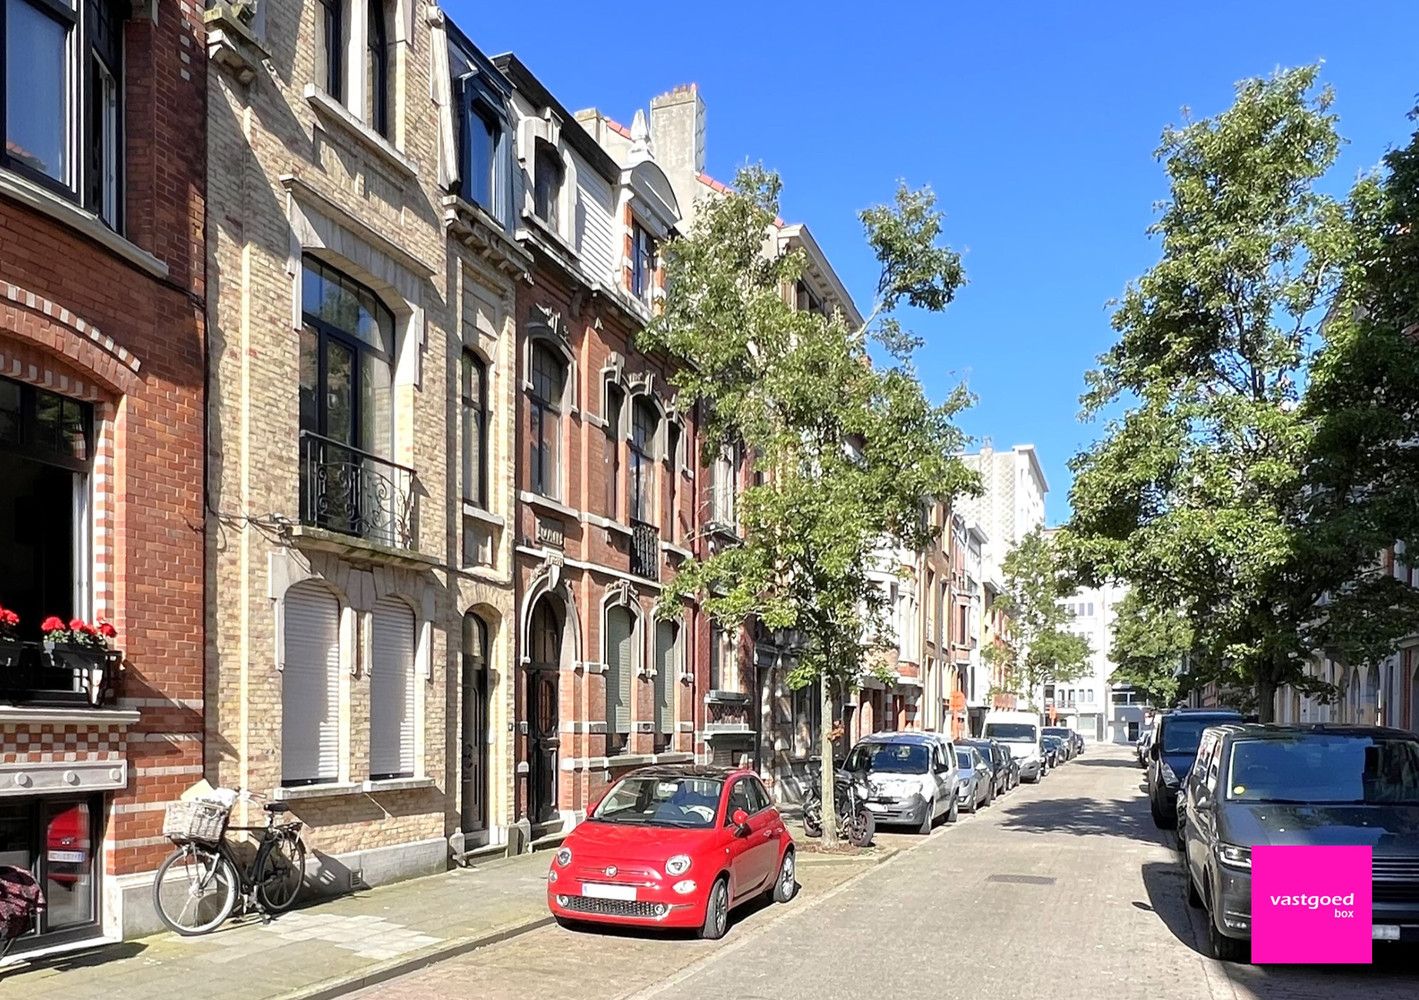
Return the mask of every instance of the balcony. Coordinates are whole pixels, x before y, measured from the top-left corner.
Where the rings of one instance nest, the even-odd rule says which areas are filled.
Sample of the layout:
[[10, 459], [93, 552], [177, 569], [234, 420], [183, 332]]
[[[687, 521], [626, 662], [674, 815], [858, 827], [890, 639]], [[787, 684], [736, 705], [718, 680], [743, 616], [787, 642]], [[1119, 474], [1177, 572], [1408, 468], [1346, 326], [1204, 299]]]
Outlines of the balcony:
[[630, 549], [630, 573], [635, 576], [656, 581], [660, 580], [660, 570], [661, 556], [659, 531], [655, 525], [633, 519]]
[[376, 545], [397, 549], [415, 548], [414, 488], [415, 474], [413, 470], [335, 440], [304, 430], [300, 438], [301, 460], [301, 522], [305, 525], [362, 539]]
[[122, 662], [122, 653], [111, 650], [59, 648], [52, 651], [43, 643], [0, 641], [0, 703], [11, 705], [80, 707], [113, 705], [117, 698], [117, 684]]

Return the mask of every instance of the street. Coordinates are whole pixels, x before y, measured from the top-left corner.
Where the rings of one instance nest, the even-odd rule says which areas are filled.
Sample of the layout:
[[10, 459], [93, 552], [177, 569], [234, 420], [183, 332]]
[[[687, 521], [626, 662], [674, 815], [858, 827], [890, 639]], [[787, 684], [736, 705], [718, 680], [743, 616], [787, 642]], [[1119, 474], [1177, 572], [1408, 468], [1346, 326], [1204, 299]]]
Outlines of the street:
[[1419, 962], [1381, 951], [1373, 968], [1224, 966], [1204, 956], [1201, 916], [1185, 906], [1177, 855], [1149, 819], [1139, 770], [1123, 748], [1092, 747], [1084, 757], [1060, 767], [1038, 786], [1024, 785], [984, 811], [925, 839], [897, 832], [880, 835], [882, 843], [911, 848], [821, 894], [806, 892], [786, 906], [740, 912], [722, 943], [656, 935], [583, 933], [550, 926], [354, 995], [368, 1000], [645, 997], [690, 1000], [711, 996], [794, 999], [927, 995], [943, 997], [1156, 998], [1163, 1000], [1291, 1000], [1364, 994], [1372, 1000], [1411, 998], [1419, 988]]

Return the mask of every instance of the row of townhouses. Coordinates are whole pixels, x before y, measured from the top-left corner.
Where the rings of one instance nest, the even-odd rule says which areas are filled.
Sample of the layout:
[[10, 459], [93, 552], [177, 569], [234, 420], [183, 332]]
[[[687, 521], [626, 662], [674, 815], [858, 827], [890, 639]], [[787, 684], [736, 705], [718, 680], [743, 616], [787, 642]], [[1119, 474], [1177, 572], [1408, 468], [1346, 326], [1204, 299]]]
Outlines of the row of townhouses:
[[[817, 692], [790, 690], [796, 636], [752, 627], [729, 635], [690, 602], [668, 620], [652, 610], [681, 563], [738, 542], [736, 504], [752, 462], [730, 445], [704, 466], [700, 414], [673, 391], [674, 361], [636, 346], [665, 289], [658, 247], [693, 223], [697, 206], [728, 190], [705, 172], [705, 104], [694, 85], [662, 93], [626, 127], [596, 110], [571, 113], [515, 55], [487, 56], [436, 4], [411, 0], [197, 3], [191, 0], [10, 0], [3, 9], [5, 92], [31, 96], [0, 111], [0, 773], [0, 862], [35, 869], [50, 899], [25, 949], [61, 948], [152, 931], [152, 874], [171, 846], [161, 833], [165, 806], [202, 781], [284, 799], [309, 829], [314, 884], [332, 893], [426, 873], [560, 836], [619, 773], [650, 762], [752, 763], [787, 802], [800, 795], [821, 724]], [[959, 731], [1002, 692], [980, 652], [1006, 634], [980, 524], [943, 504], [932, 511], [941, 539], [929, 553], [894, 553], [889, 575], [901, 641], [894, 684], [874, 682], [848, 701], [853, 733], [915, 725]], [[807, 226], [781, 223], [770, 240], [805, 255], [804, 280], [783, 292], [800, 308], [859, 314]]]

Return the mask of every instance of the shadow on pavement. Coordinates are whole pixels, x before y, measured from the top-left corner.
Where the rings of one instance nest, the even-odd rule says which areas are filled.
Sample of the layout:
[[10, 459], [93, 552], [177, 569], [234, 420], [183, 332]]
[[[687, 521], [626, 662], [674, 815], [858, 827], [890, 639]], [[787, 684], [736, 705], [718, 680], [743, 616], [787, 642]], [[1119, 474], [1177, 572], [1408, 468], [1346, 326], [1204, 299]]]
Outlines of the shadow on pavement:
[[1142, 866], [1142, 878], [1148, 899], [1146, 906], [1134, 905], [1153, 911], [1176, 938], [1192, 951], [1201, 953], [1186, 901], [1185, 886], [1181, 863], [1159, 862], [1148, 862]]
[[1007, 800], [1002, 803], [1005, 815], [1000, 825], [1008, 831], [1032, 833], [1061, 833], [1084, 837], [1091, 836], [1116, 836], [1156, 843], [1166, 843], [1161, 832], [1156, 829], [1142, 806], [1142, 800], [1121, 800], [1082, 798], [1052, 798], [1013, 803]]
[[1086, 767], [1134, 769], [1142, 773], [1143, 769], [1139, 767], [1135, 759], [1131, 757], [1126, 758], [1114, 757], [1090, 757], [1086, 756], [1074, 759], [1071, 763]]
[[128, 941], [123, 943], [101, 945], [91, 950], [40, 957], [31, 961], [26, 958], [23, 952], [9, 954], [6, 964], [0, 966], [0, 982], [15, 973], [40, 969], [51, 969], [60, 972], [103, 965], [113, 960], [130, 958], [140, 955], [148, 946], [140, 941]]

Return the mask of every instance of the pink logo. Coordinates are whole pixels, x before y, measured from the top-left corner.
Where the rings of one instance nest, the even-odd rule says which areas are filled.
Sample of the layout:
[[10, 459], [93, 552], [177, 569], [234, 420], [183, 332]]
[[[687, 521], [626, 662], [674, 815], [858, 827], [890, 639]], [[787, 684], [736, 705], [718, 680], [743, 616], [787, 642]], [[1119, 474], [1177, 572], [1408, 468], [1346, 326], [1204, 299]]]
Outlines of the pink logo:
[[1259, 964], [1366, 964], [1372, 962], [1372, 852], [1369, 846], [1257, 846], [1251, 851], [1252, 961]]

